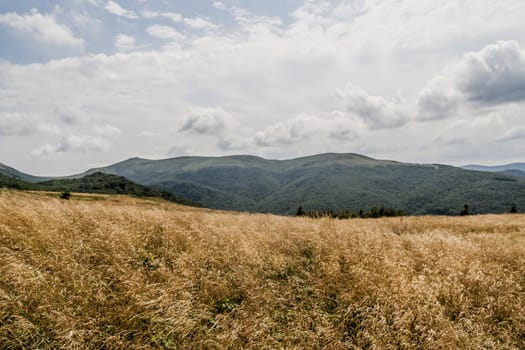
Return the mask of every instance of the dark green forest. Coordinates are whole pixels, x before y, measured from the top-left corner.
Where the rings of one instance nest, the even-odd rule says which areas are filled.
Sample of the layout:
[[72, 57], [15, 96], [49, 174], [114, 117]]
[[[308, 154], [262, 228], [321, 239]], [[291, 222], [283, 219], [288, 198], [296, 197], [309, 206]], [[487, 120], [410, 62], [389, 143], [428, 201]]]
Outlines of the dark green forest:
[[[459, 215], [468, 204], [469, 214], [506, 213], [513, 209], [519, 212], [525, 208], [525, 177], [501, 172], [474, 171], [446, 165], [434, 164], [414, 164], [375, 159], [356, 154], [340, 154], [331, 153], [287, 160], [270, 160], [252, 156], [200, 157], [183, 157], [161, 160], [150, 160], [134, 158], [102, 168], [93, 169], [81, 174], [67, 178], [36, 182], [42, 179], [21, 173], [11, 168], [10, 172], [26, 178], [40, 188], [49, 190], [125, 194], [162, 197], [173, 201], [199, 203], [206, 207], [216, 209], [295, 215], [299, 205], [306, 212], [354, 213], [349, 215], [378, 208], [386, 208], [409, 215]], [[100, 173], [118, 175], [118, 178], [106, 177]]]

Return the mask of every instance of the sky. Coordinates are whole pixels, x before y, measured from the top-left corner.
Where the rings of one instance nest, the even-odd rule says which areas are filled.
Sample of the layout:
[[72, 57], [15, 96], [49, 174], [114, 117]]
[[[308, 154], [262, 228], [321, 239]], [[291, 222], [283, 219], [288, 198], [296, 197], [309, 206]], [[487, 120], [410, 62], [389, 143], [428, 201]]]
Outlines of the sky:
[[418, 163], [438, 163], [461, 165], [470, 163], [499, 164], [525, 160], [525, 2], [521, 0], [351, 0], [344, 1], [278, 0], [170, 0], [0, 0], [0, 162], [35, 175], [69, 175], [134, 157], [158, 159], [182, 156], [211, 156], [250, 154], [277, 160], [328, 152], [359, 153], [376, 158]]

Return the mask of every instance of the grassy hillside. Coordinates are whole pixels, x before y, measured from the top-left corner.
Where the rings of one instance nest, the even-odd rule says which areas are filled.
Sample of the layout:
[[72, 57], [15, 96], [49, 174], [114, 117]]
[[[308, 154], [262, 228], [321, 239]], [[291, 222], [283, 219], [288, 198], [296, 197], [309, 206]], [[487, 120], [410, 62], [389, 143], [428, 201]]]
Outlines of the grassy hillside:
[[314, 156], [287, 160], [270, 160], [249, 156], [211, 157], [185, 157], [162, 160], [131, 159], [108, 167], [94, 170], [117, 174], [146, 185], [167, 191], [200, 203], [209, 208], [293, 214], [300, 205], [306, 210], [346, 210], [357, 211], [374, 207], [385, 206], [411, 214], [459, 214], [466, 203], [474, 213], [503, 213], [509, 211], [513, 203], [521, 210], [525, 210], [525, 178], [511, 175], [471, 171], [449, 166], [412, 164], [378, 160], [355, 154], [322, 154]]
[[190, 205], [198, 205], [193, 202], [168, 192], [150, 188], [149, 187], [137, 184], [123, 177], [110, 174], [98, 173], [94, 173], [80, 178], [70, 179], [57, 179], [34, 183], [26, 182], [22, 180], [0, 174], [0, 188], [8, 188], [22, 190], [61, 192], [94, 193], [99, 194], [123, 194], [141, 197], [155, 197], [181, 204]]
[[195, 205], [195, 203], [187, 200], [172, 193], [155, 189], [132, 182], [124, 177], [110, 174], [106, 174], [98, 172], [80, 178], [70, 179], [59, 179], [42, 182], [37, 183], [38, 188], [43, 190], [62, 191], [86, 193], [113, 194], [123, 194], [132, 195], [140, 197], [157, 197], [181, 204], [190, 205]]
[[103, 195], [96, 201], [89, 200], [62, 201], [37, 194], [0, 190], [0, 348], [79, 349], [373, 349], [525, 349], [525, 215], [460, 217], [421, 217], [367, 220], [341, 220], [280, 217], [261, 214], [236, 214], [186, 207], [162, 201]]

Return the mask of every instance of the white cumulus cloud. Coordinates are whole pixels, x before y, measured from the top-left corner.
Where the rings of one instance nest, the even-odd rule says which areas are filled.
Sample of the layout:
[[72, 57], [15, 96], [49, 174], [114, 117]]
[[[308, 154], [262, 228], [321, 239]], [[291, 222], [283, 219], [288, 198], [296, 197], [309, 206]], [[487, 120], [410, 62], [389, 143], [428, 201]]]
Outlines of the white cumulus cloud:
[[525, 52], [516, 41], [501, 41], [485, 46], [479, 50], [467, 52], [460, 61], [447, 67], [444, 74], [431, 80], [419, 95], [418, 99], [419, 113], [418, 120], [438, 120], [453, 117], [458, 114], [458, 110], [463, 109], [464, 114], [476, 115], [480, 108], [523, 102], [525, 101]]
[[116, 36], [115, 41], [115, 45], [118, 50], [126, 52], [127, 51], [131, 51], [135, 49], [136, 47], [136, 39], [132, 36], [127, 35], [121, 33]]
[[122, 17], [129, 19], [137, 19], [139, 18], [135, 12], [133, 11], [128, 10], [124, 8], [118, 3], [114, 1], [107, 1], [106, 6], [105, 4], [105, 9], [110, 13], [117, 16]]
[[372, 95], [362, 88], [354, 85], [348, 85], [343, 89], [337, 90], [336, 94], [346, 105], [347, 111], [352, 113], [361, 118], [365, 124], [369, 125], [372, 129], [391, 128], [398, 127], [404, 125], [410, 118], [406, 103], [400, 98], [392, 99], [387, 99], [381, 96]]
[[84, 40], [80, 38], [75, 37], [70, 28], [65, 25], [58, 23], [53, 14], [41, 14], [35, 8], [28, 14], [20, 15], [16, 13], [8, 13], [0, 14], [0, 23], [29, 36], [34, 39], [50, 44], [60, 46], [65, 46], [75, 48], [83, 48], [84, 44]]
[[198, 17], [194, 17], [196, 18], [185, 18], [183, 19], [183, 23], [187, 26], [193, 29], [200, 30], [212, 30], [217, 29], [217, 25], [204, 18]]
[[170, 26], [162, 25], [154, 25], [147, 28], [147, 31], [150, 36], [162, 39], [175, 40], [181, 40], [185, 37], [174, 28]]
[[254, 145], [260, 147], [273, 147], [281, 145], [290, 145], [295, 143], [299, 144], [306, 140], [313, 139], [323, 142], [332, 142], [333, 140], [348, 141], [352, 141], [357, 139], [365, 132], [365, 128], [362, 122], [352, 116], [348, 116], [341, 112], [337, 111], [326, 117], [321, 117], [302, 113], [290, 119], [270, 125], [263, 130], [255, 133], [253, 140]]

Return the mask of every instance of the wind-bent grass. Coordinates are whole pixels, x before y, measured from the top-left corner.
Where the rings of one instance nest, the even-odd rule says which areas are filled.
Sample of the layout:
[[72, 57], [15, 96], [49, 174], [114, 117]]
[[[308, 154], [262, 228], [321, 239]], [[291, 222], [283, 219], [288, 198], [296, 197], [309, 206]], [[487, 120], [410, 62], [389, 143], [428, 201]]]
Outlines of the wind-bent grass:
[[145, 349], [149, 348], [184, 349], [354, 349], [362, 348], [379, 349], [525, 349], [525, 215], [511, 215], [463, 217], [423, 217], [363, 220], [312, 219], [229, 213], [184, 207], [164, 202], [120, 197], [98, 197], [96, 202], [74, 195], [72, 200], [66, 201], [31, 193], [0, 191], [0, 349]]

